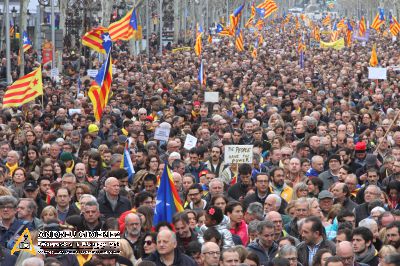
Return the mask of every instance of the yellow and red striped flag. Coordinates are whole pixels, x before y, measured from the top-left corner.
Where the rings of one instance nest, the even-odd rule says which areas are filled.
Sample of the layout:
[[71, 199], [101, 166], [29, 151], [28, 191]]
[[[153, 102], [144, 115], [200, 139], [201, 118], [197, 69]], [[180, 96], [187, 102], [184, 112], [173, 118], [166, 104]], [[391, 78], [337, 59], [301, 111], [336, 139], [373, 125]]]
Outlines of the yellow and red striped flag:
[[381, 26], [385, 24], [385, 21], [384, 10], [380, 8], [378, 13], [374, 19], [370, 27], [375, 30], [378, 31], [380, 30]]
[[322, 20], [322, 24], [325, 26], [327, 26], [331, 24], [331, 18], [329, 14], [328, 16], [327, 16]]
[[256, 11], [255, 7], [254, 2], [251, 7], [251, 15], [247, 22], [246, 21], [245, 27], [247, 28], [252, 24], [253, 24], [256, 12]]
[[366, 25], [365, 18], [366, 17], [362, 16], [360, 21], [359, 24], [359, 36], [361, 37], [365, 35], [366, 31]]
[[378, 61], [376, 49], [376, 45], [374, 43], [372, 50], [370, 59], [369, 63], [371, 67], [374, 67], [378, 65]]
[[10, 86], [8, 88], [4, 95], [3, 100], [3, 107], [18, 107], [24, 104], [33, 100], [38, 96], [43, 95], [43, 91], [42, 76], [41, 65], [36, 70], [22, 77], [16, 81]]
[[195, 52], [197, 56], [200, 56], [202, 51], [202, 34], [199, 34], [196, 39], [195, 45], [194, 48]]
[[235, 46], [237, 50], [237, 51], [241, 52], [244, 51], [244, 43], [242, 31], [243, 30], [237, 29], [236, 34]]
[[258, 9], [264, 9], [265, 12], [263, 12], [264, 14], [264, 19], [269, 17], [272, 13], [278, 10], [278, 7], [274, 0], [266, 0], [265, 1], [257, 6]]
[[337, 28], [340, 29], [345, 29], [346, 27], [344, 20], [345, 19], [341, 19], [337, 24]]
[[109, 25], [108, 29], [109, 31], [110, 36], [113, 41], [122, 40], [128, 40], [134, 37], [135, 35], [135, 31], [139, 30], [138, 29], [138, 26], [136, 13], [136, 9], [131, 9], [124, 17], [117, 21]]
[[82, 44], [100, 53], [105, 54], [108, 52], [109, 48], [111, 48], [111, 39], [107, 28], [103, 27], [97, 27], [86, 33], [85, 34], [82, 38]]
[[90, 99], [93, 105], [94, 114], [96, 121], [100, 121], [102, 116], [103, 110], [107, 104], [110, 94], [112, 79], [112, 65], [111, 50], [107, 53], [107, 57], [105, 61], [94, 80], [88, 92], [88, 96]]
[[320, 30], [318, 26], [314, 26], [312, 34], [314, 39], [319, 42], [321, 39], [320, 34]]
[[393, 36], [397, 36], [400, 31], [400, 25], [399, 23], [394, 16], [391, 16], [390, 21], [390, 31]]

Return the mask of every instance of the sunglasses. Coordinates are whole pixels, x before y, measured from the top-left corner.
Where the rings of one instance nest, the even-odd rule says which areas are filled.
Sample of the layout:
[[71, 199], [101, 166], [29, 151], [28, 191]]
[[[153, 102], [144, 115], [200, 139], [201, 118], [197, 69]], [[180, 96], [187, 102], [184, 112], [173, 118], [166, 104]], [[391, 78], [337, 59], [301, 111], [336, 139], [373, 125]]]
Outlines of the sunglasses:
[[144, 244], [149, 246], [153, 244], [153, 242], [154, 241], [148, 240], [144, 242]]

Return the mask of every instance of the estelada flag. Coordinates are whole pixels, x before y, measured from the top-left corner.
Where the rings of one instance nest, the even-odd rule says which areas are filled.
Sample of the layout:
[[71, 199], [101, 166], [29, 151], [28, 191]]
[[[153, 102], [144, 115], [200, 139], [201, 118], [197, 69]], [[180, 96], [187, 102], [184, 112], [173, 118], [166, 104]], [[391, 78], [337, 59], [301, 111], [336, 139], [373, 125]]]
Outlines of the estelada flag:
[[8, 88], [4, 95], [3, 100], [3, 108], [8, 107], [18, 107], [28, 102], [33, 101], [37, 97], [43, 94], [42, 73], [41, 68], [41, 64], [37, 69], [30, 73], [22, 77], [16, 81], [10, 86]]
[[378, 60], [376, 50], [376, 46], [374, 43], [372, 50], [370, 59], [369, 63], [371, 67], [376, 67], [378, 64]]

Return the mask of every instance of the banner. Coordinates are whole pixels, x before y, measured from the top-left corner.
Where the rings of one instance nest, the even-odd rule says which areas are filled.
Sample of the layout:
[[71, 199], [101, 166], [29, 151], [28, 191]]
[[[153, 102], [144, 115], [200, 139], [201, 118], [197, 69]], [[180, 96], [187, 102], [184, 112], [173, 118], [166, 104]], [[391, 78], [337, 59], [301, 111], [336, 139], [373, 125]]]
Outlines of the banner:
[[253, 145], [226, 145], [225, 147], [224, 158], [225, 163], [229, 164], [232, 163], [247, 163], [251, 164], [253, 159]]
[[45, 65], [47, 63], [52, 61], [53, 60], [52, 55], [52, 46], [51, 42], [47, 41], [45, 41], [45, 42], [42, 46], [42, 64]]
[[326, 42], [320, 41], [320, 47], [323, 48], [332, 48], [338, 50], [340, 50], [345, 47], [344, 37], [334, 42]]

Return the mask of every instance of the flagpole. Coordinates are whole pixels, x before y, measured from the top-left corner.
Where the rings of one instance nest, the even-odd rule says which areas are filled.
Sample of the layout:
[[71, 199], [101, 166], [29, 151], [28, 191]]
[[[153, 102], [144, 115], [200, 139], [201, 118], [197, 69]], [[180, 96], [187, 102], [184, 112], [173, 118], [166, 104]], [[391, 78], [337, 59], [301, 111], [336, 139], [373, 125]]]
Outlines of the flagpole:
[[11, 58], [10, 39], [10, 26], [9, 7], [9, 0], [5, 0], [4, 5], [5, 21], [6, 21], [5, 25], [6, 49], [6, 66], [7, 80], [7, 84], [10, 85], [12, 81], [11, 78]]
[[54, 4], [54, 0], [50, 0], [51, 4], [51, 31], [52, 49], [52, 69], [56, 67], [55, 64], [55, 29], [55, 15]]
[[159, 52], [162, 57], [163, 45], [163, 37], [162, 39], [163, 31], [163, 7], [162, 9], [163, 4], [163, 0], [160, 0], [160, 43]]
[[150, 52], [149, 48], [150, 40], [149, 42], [150, 37], [150, 33], [149, 35], [150, 30], [149, 15], [149, 0], [146, 0], [146, 10], [145, 8], [146, 14], [146, 37], [147, 41], [146, 48], [146, 53], [149, 61], [150, 56]]

